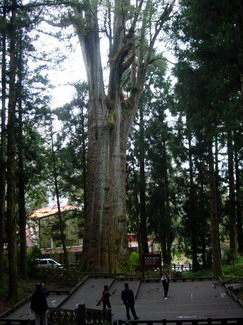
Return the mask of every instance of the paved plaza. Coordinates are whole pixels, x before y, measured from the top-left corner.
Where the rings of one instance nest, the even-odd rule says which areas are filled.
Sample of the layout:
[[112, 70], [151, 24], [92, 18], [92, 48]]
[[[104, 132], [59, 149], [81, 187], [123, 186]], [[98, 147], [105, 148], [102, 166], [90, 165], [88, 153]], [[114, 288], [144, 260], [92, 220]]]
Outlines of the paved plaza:
[[[165, 319], [169, 320], [186, 319], [227, 318], [243, 318], [243, 310], [240, 304], [229, 295], [226, 287], [218, 280], [205, 280], [201, 281], [197, 280], [191, 281], [171, 281], [167, 301], [163, 296], [163, 289], [160, 283], [151, 281], [143, 282], [136, 279], [132, 280], [103, 277], [92, 277], [79, 284], [71, 294], [51, 294], [48, 298], [48, 303], [50, 307], [57, 307], [63, 309], [75, 309], [79, 303], [84, 303], [87, 308], [102, 309], [102, 304], [101, 297], [104, 285], [108, 285], [111, 296], [110, 300], [112, 308], [113, 321], [120, 320], [126, 320], [126, 316], [125, 307], [122, 302], [121, 297], [121, 292], [124, 288], [124, 283], [128, 282], [131, 289], [133, 289], [136, 299], [135, 308], [140, 320], [161, 320]], [[5, 317], [9, 319], [33, 319], [33, 315], [30, 311], [30, 303], [28, 302]]]

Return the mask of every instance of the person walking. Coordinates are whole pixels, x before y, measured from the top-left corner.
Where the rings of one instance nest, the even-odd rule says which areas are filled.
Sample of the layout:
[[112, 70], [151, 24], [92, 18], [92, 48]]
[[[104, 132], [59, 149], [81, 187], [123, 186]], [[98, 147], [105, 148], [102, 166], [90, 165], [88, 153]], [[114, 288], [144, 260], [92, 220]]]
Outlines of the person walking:
[[165, 272], [162, 277], [161, 280], [163, 286], [164, 292], [164, 298], [167, 299], [169, 287], [170, 278], [167, 272]]
[[103, 306], [103, 310], [106, 310], [106, 306], [108, 308], [111, 308], [110, 299], [111, 294], [110, 293], [108, 289], [108, 285], [105, 285], [104, 288], [102, 295]]
[[139, 318], [136, 313], [134, 305], [135, 305], [134, 294], [132, 290], [131, 288], [130, 290], [128, 283], [125, 283], [124, 285], [125, 289], [122, 291], [121, 295], [121, 299], [122, 299], [124, 304], [126, 308], [126, 315], [128, 320], [130, 320], [130, 310], [135, 320], [139, 319]]
[[47, 325], [47, 317], [48, 305], [46, 297], [50, 294], [46, 288], [44, 283], [36, 283], [36, 288], [31, 297], [31, 311], [33, 311], [35, 315], [35, 325]]

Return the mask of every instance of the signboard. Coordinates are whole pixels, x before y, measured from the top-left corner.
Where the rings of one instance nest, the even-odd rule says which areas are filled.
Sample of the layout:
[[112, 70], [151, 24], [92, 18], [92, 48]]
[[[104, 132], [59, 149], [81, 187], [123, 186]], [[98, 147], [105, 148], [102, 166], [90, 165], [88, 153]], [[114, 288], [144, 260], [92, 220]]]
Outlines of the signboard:
[[145, 269], [149, 269], [156, 268], [160, 270], [160, 277], [162, 276], [161, 261], [161, 254], [149, 253], [143, 253], [142, 256], [142, 266], [143, 280], [144, 278], [144, 271]]
[[161, 268], [161, 254], [149, 253], [143, 253], [142, 258], [142, 262], [143, 268]]

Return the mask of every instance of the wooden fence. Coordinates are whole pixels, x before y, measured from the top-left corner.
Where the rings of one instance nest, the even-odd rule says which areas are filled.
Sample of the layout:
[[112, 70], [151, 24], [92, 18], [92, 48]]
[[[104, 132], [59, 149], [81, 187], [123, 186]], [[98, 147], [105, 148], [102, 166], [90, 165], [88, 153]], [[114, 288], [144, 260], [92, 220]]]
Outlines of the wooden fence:
[[42, 273], [41, 275], [43, 279], [43, 281], [48, 282], [48, 280], [53, 280], [57, 281], [61, 283], [68, 283], [72, 284], [72, 285], [80, 282], [87, 274], [85, 273], [79, 272], [75, 270], [64, 269], [58, 268], [42, 268], [40, 272]]

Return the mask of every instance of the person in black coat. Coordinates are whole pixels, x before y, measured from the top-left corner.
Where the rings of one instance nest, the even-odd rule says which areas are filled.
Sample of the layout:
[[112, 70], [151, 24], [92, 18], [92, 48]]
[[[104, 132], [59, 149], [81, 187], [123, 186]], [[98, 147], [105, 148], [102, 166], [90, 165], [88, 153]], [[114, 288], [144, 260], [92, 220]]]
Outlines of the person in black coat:
[[122, 291], [121, 295], [121, 299], [122, 299], [124, 304], [126, 307], [126, 311], [127, 319], [130, 320], [130, 312], [129, 312], [131, 309], [131, 312], [135, 320], [139, 319], [136, 314], [136, 312], [134, 306], [135, 305], [134, 294], [132, 290], [129, 287], [128, 283], [125, 283], [124, 285], [125, 289]]
[[30, 307], [32, 312], [34, 312], [35, 316], [35, 324], [38, 325], [42, 324], [43, 325], [47, 325], [47, 317], [48, 305], [46, 297], [49, 295], [48, 291], [45, 287], [44, 283], [36, 283], [36, 288], [31, 297], [31, 305]]

